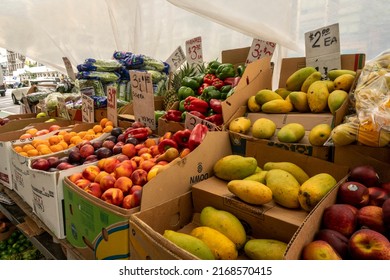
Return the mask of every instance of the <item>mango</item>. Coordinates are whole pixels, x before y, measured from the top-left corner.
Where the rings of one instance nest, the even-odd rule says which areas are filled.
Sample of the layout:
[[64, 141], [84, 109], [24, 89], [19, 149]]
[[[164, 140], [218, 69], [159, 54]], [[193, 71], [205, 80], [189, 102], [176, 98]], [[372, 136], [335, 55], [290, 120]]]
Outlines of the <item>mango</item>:
[[163, 236], [179, 247], [188, 252], [203, 260], [214, 260], [215, 258], [210, 248], [201, 240], [189, 234], [177, 232], [172, 230], [164, 230]]
[[212, 228], [220, 232], [230, 239], [235, 245], [238, 251], [243, 247], [247, 240], [246, 232], [244, 227], [240, 221], [236, 216], [229, 212], [224, 210], [219, 210], [215, 208], [210, 206], [205, 206], [202, 210], [200, 214], [200, 222], [202, 226], [207, 226]]
[[289, 95], [291, 91], [286, 89], [285, 87], [282, 87], [277, 89], [276, 88], [275, 92], [280, 95], [283, 99], [286, 99], [288, 95]]
[[337, 113], [336, 112], [342, 105], [348, 97], [348, 93], [346, 91], [342, 90], [335, 90], [331, 92], [328, 97], [328, 107], [331, 113], [333, 114]]
[[307, 92], [309, 87], [313, 82], [321, 80], [322, 76], [321, 72], [317, 71], [315, 71], [307, 77], [302, 85], [300, 90], [305, 93]]
[[318, 203], [337, 183], [336, 179], [331, 175], [327, 173], [320, 173], [311, 177], [300, 186], [299, 189], [298, 198], [300, 206], [305, 210], [309, 212], [315, 207]]
[[292, 91], [300, 91], [303, 84], [306, 79], [313, 73], [317, 71], [314, 67], [309, 66], [298, 69], [294, 72], [287, 78], [286, 83], [286, 89]]
[[267, 203], [272, 200], [272, 192], [270, 188], [263, 184], [259, 182], [251, 180], [232, 180], [227, 183], [228, 190], [239, 198], [243, 201], [250, 204], [257, 205], [262, 205]]
[[312, 83], [309, 88], [307, 94], [307, 98], [309, 107], [311, 112], [314, 113], [318, 113], [323, 112], [326, 108], [327, 110], [328, 103], [328, 99], [329, 93], [327, 85], [324, 81], [315, 81], [317, 82]]
[[299, 184], [301, 184], [311, 177], [299, 166], [294, 163], [290, 162], [282, 161], [280, 162], [266, 162], [264, 165], [263, 170], [268, 171], [274, 169], [281, 169], [288, 172], [292, 174]]
[[356, 72], [352, 70], [344, 69], [336, 69], [328, 71], [327, 75], [330, 80], [333, 81], [338, 77], [344, 74], [349, 74], [355, 76], [356, 76]]
[[282, 260], [287, 247], [287, 243], [278, 240], [272, 239], [251, 239], [245, 244], [244, 249], [245, 254], [252, 260]]
[[337, 90], [343, 90], [347, 92], [349, 92], [351, 88], [355, 78], [355, 76], [351, 74], [343, 74], [339, 76], [334, 80], [334, 89]]
[[219, 178], [228, 181], [238, 179], [243, 179], [248, 176], [254, 174], [258, 166], [257, 161], [254, 157], [246, 157], [239, 155], [228, 155], [223, 157], [216, 162], [213, 167], [214, 175]]
[[277, 133], [277, 137], [280, 142], [289, 143], [296, 143], [298, 142], [304, 137], [305, 133], [305, 129], [302, 124], [296, 123], [291, 123], [284, 125]]
[[271, 190], [273, 194], [273, 200], [277, 203], [287, 208], [295, 209], [300, 208], [300, 206], [298, 198], [298, 194], [300, 185], [299, 183], [292, 174], [284, 170], [280, 169], [272, 169], [267, 172], [266, 177], [266, 184]]
[[329, 94], [330, 93], [334, 90], [334, 81], [330, 80], [323, 80], [323, 81], [327, 86]]
[[268, 89], [262, 89], [255, 94], [255, 98], [256, 102], [260, 105], [262, 105], [269, 101], [277, 99], [283, 99], [280, 95], [273, 91]]
[[357, 141], [358, 129], [358, 125], [355, 123], [351, 122], [347, 122], [338, 125], [332, 129], [331, 134], [330, 136], [332, 141], [335, 146], [342, 146], [351, 144]]
[[293, 110], [293, 106], [291, 102], [287, 100], [279, 99], [275, 99], [265, 103], [261, 106], [261, 110], [265, 113], [287, 113], [292, 111]]
[[330, 125], [325, 123], [323, 124], [319, 124], [315, 126], [311, 129], [309, 133], [308, 138], [309, 141], [312, 146], [323, 146], [330, 136], [331, 134], [332, 129]]
[[251, 121], [249, 118], [245, 117], [238, 117], [234, 119], [229, 123], [229, 130], [233, 132], [245, 134], [248, 132], [251, 126]]
[[309, 112], [310, 110], [308, 103], [307, 97], [307, 93], [302, 91], [292, 91], [289, 96], [290, 101], [295, 109], [300, 112]]
[[252, 136], [256, 138], [263, 139], [270, 139], [275, 133], [276, 129], [276, 125], [272, 120], [265, 118], [259, 118], [253, 123], [252, 128]]
[[256, 172], [253, 174], [249, 176], [244, 178], [243, 180], [250, 180], [262, 183], [263, 184], [265, 184], [265, 177], [267, 173], [267, 171], [263, 171], [265, 170], [258, 172]]
[[237, 252], [236, 246], [233, 241], [232, 241], [226, 236], [217, 230], [210, 227], [204, 226], [198, 226], [192, 230], [190, 234], [195, 237], [203, 241], [211, 250], [216, 260], [233, 260], [237, 259], [238, 255], [238, 250]]
[[253, 95], [248, 98], [247, 105], [249, 111], [252, 112], [260, 112], [261, 110], [261, 105], [258, 104], [255, 99], [255, 96]]

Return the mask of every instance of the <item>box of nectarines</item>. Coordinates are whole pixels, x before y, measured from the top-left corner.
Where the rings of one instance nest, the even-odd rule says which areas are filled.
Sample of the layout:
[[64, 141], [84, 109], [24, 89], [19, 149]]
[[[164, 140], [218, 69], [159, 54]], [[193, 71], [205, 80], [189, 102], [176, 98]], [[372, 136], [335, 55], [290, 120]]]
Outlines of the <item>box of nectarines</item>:
[[[130, 240], [132, 259], [196, 259], [200, 256], [195, 256], [182, 248], [176, 243], [170, 242], [165, 234], [167, 230], [183, 233], [190, 233], [195, 227], [199, 226], [199, 216], [202, 220], [202, 210], [210, 206], [216, 209], [228, 212], [236, 217], [241, 223], [246, 232], [245, 236], [257, 239], [274, 239], [287, 245], [310, 212], [297, 208], [288, 208], [271, 201], [261, 206], [250, 205], [244, 202], [227, 190], [227, 182], [216, 177], [214, 168], [210, 176], [192, 185], [191, 191], [161, 203], [151, 208], [139, 211], [130, 217], [130, 227], [131, 231]], [[254, 144], [247, 146], [248, 156], [254, 157], [258, 162], [259, 167], [270, 161], [287, 161], [302, 167], [311, 176], [320, 173], [327, 172], [333, 176], [336, 183], [347, 174], [349, 168], [315, 158], [288, 151], [282, 150], [272, 147], [259, 148]], [[228, 156], [232, 154], [228, 132], [215, 132], [218, 137], [213, 142], [215, 147], [225, 148], [229, 146]], [[247, 259], [248, 257], [241, 248], [236, 252], [235, 259]], [[224, 156], [216, 155], [212, 156], [209, 151], [208, 157], [212, 158], [214, 164]], [[159, 220], [155, 218], [158, 214]]]

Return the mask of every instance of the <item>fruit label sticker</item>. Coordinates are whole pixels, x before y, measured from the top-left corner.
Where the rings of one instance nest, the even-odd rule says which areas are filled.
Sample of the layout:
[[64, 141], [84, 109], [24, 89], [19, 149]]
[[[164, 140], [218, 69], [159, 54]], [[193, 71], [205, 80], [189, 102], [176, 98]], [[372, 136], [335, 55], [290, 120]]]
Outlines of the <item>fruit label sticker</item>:
[[340, 45], [339, 32], [339, 24], [338, 23], [324, 27], [311, 31], [305, 33], [306, 66], [312, 66], [316, 68], [320, 73], [321, 71], [323, 77], [327, 76], [328, 71], [335, 69], [341, 69]]
[[82, 122], [90, 123], [94, 123], [95, 118], [94, 117], [94, 100], [90, 97], [88, 95], [82, 94]]
[[73, 69], [72, 65], [70, 61], [67, 57], [63, 57], [63, 62], [64, 62], [68, 77], [73, 81], [77, 80], [76, 79], [76, 76]]
[[111, 84], [109, 85], [108, 85], [106, 90], [107, 102], [107, 118], [111, 121], [112, 121], [115, 127], [117, 127], [117, 88], [115, 84]]
[[140, 122], [154, 130], [156, 129], [156, 122], [154, 114], [155, 110], [154, 105], [154, 99], [153, 86], [151, 76], [148, 72], [131, 70], [128, 72], [130, 73], [131, 87], [132, 96], [135, 120]]
[[220, 130], [218, 126], [211, 122], [207, 121], [204, 120], [188, 112], [186, 113], [185, 124], [185, 128], [192, 130], [196, 125], [196, 124], [200, 123], [207, 126], [209, 131], [218, 131]]
[[69, 115], [69, 113], [66, 107], [66, 103], [64, 97], [57, 97], [58, 103], [57, 107], [59, 115], [59, 117], [69, 120], [71, 119]]
[[186, 59], [186, 57], [183, 50], [182, 49], [180, 45], [171, 55], [166, 61], [170, 66], [170, 72], [174, 72], [183, 64]]
[[246, 60], [246, 64], [248, 64], [252, 62], [262, 58], [266, 56], [268, 56], [272, 57], [273, 54], [276, 46], [276, 43], [271, 42], [258, 39], [253, 39], [253, 41]]
[[192, 39], [186, 41], [185, 46], [186, 44], [186, 58], [189, 65], [197, 64], [201, 64], [203, 63], [202, 44], [202, 40], [201, 36], [199, 36]]

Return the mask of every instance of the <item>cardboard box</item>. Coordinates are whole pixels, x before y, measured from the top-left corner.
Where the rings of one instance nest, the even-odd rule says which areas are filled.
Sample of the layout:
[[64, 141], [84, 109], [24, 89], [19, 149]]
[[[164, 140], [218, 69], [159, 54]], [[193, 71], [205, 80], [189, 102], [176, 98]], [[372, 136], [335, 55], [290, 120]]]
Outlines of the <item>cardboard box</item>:
[[245, 65], [250, 49], [250, 47], [243, 47], [245, 48], [240, 48], [227, 50], [223, 50], [221, 53], [221, 62], [224, 63], [230, 63], [234, 65], [236, 67], [240, 65]]
[[183, 122], [168, 121], [164, 116], [158, 119], [158, 130], [157, 134], [159, 135], [163, 135], [167, 132], [171, 132], [173, 133], [180, 130], [184, 130], [185, 128], [185, 123]]
[[[82, 121], [82, 110], [80, 109], [68, 109], [69, 116], [71, 120], [78, 121]], [[100, 120], [107, 117], [107, 109], [105, 108], [94, 109], [94, 114], [95, 122], [100, 122]]]
[[[206, 206], [212, 206], [218, 209], [229, 211], [243, 221], [250, 235], [254, 237], [261, 237], [274, 238], [289, 242], [309, 213], [302, 210], [296, 210], [286, 209], [277, 205], [272, 202], [262, 206], [251, 206], [240, 201], [227, 191], [226, 182], [210, 175], [208, 178], [193, 185], [190, 192], [183, 192], [178, 196], [161, 203], [152, 208], [144, 209], [130, 216], [130, 233], [131, 259], [196, 259], [196, 257], [186, 252], [167, 240], [162, 235], [165, 229], [169, 229], [184, 232], [188, 232], [199, 224], [197, 217], [202, 209]], [[293, 162], [305, 169], [310, 176], [322, 172], [329, 172], [338, 180], [344, 177], [349, 168], [315, 158], [267, 146], [259, 148], [255, 143], [250, 143], [247, 147], [247, 155], [253, 156], [257, 159], [260, 166], [269, 161], [281, 161], [285, 160]], [[219, 135], [214, 141], [214, 146], [225, 148], [228, 132], [222, 132], [214, 132], [213, 136]], [[214, 163], [221, 158], [208, 153], [208, 158], [213, 158]], [[246, 258], [242, 253], [239, 258]]]

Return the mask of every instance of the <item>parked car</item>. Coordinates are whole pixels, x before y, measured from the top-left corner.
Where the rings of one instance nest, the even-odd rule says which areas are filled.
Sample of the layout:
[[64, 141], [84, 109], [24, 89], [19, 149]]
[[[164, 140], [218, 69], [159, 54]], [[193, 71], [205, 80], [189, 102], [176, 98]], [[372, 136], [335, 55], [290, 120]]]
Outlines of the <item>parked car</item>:
[[5, 96], [6, 90], [5, 86], [6, 85], [2, 84], [0, 86], [0, 94], [1, 96]]
[[17, 88], [12, 90], [11, 95], [14, 104], [19, 104], [23, 97], [27, 95], [29, 93], [31, 93], [39, 91], [55, 91], [58, 83], [60, 79], [56, 79], [52, 78], [54, 79], [41, 79], [29, 80], [28, 83], [30, 85], [23, 87]]

